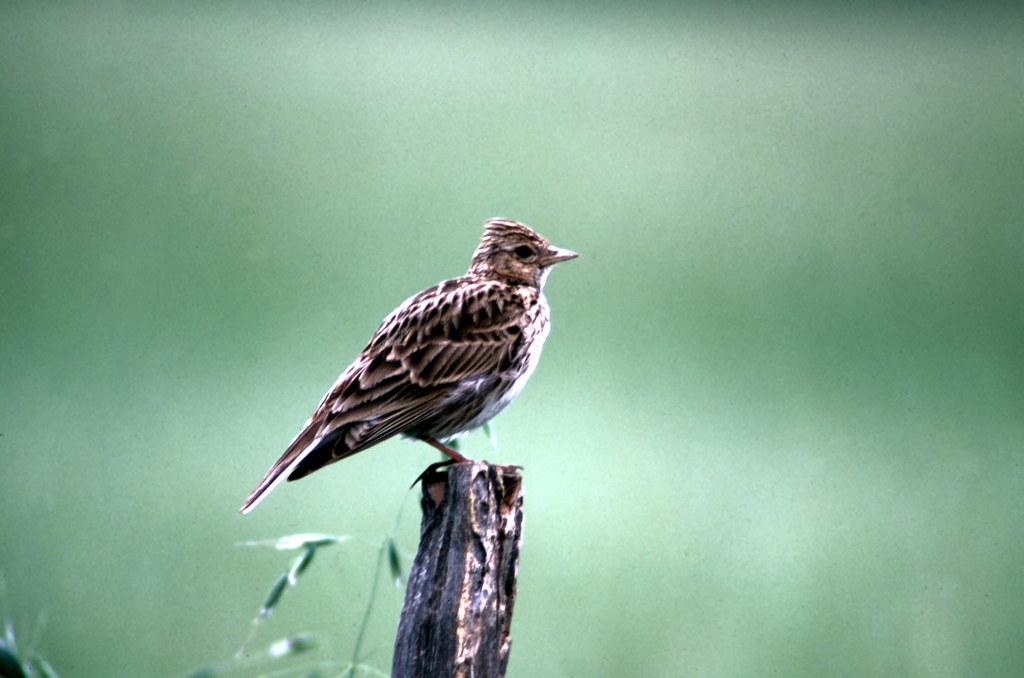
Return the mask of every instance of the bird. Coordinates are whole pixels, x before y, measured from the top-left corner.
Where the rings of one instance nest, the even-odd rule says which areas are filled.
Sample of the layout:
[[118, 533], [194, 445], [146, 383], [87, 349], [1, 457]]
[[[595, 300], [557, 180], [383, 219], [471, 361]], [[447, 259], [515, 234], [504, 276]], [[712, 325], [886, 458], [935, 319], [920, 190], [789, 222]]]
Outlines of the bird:
[[427, 442], [456, 462], [470, 461], [446, 443], [485, 424], [515, 399], [537, 366], [549, 328], [550, 310], [542, 289], [554, 264], [576, 258], [577, 252], [556, 247], [525, 224], [502, 218], [486, 220], [482, 236], [466, 274], [434, 285], [407, 299], [384, 319], [363, 350], [335, 381], [305, 425], [243, 503], [240, 513], [250, 513], [285, 477], [291, 482], [397, 435]]

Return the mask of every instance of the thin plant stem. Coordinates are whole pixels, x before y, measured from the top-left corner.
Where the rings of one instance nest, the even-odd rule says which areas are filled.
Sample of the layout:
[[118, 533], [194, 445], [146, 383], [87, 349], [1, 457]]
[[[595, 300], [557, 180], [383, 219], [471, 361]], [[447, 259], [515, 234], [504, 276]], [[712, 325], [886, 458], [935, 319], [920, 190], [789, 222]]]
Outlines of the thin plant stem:
[[393, 534], [400, 522], [406, 499], [402, 499], [394, 524], [381, 542], [378, 552], [378, 556], [373, 578], [370, 594], [356, 640], [349, 670], [347, 674], [348, 678], [354, 678], [356, 669], [361, 665], [362, 658], [362, 648], [365, 636], [378, 591], [380, 577], [383, 566], [384, 558]]
[[373, 609], [378, 588], [379, 580], [387, 545], [387, 539], [382, 541], [378, 553], [377, 564], [375, 570], [369, 599], [366, 607], [353, 652], [351, 667], [348, 673], [349, 678], [354, 678], [356, 669], [361, 662], [362, 647], [370, 616]]

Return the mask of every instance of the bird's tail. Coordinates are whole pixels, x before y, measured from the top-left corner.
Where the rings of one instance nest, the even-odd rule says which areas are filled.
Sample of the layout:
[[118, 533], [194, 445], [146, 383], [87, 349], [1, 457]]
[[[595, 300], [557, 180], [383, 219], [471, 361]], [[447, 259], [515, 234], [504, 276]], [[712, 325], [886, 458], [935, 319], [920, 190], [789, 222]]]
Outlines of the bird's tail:
[[265, 475], [253, 490], [240, 508], [240, 513], [247, 514], [272, 490], [295, 470], [307, 456], [323, 443], [323, 437], [316, 435], [316, 427], [308, 424]]

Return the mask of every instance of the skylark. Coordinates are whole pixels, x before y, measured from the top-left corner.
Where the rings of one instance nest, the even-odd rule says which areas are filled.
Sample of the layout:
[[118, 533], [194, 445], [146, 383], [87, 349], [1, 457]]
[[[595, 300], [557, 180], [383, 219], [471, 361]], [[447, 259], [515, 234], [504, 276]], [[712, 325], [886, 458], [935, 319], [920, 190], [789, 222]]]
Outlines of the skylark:
[[466, 275], [439, 283], [413, 296], [400, 305], [382, 323], [356, 360], [342, 373], [303, 428], [242, 505], [241, 512], [248, 513], [283, 479], [295, 480], [398, 434], [430, 443], [457, 462], [467, 459], [443, 443], [485, 424], [517, 396], [536, 367], [549, 329], [549, 307], [541, 290], [553, 265], [579, 256], [575, 252], [555, 247], [523, 223], [493, 218], [484, 224], [484, 233]]

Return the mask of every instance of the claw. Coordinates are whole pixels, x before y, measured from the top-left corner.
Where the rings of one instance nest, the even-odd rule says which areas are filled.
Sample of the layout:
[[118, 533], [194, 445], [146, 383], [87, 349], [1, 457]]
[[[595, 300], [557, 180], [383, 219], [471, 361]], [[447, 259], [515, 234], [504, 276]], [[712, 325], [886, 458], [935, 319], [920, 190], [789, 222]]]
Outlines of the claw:
[[440, 469], [454, 464], [459, 463], [452, 459], [448, 459], [430, 464], [414, 481], [411, 485], [410, 489], [420, 482], [424, 481], [427, 477], [436, 472]]

